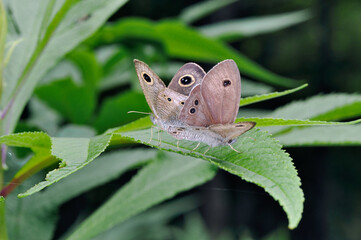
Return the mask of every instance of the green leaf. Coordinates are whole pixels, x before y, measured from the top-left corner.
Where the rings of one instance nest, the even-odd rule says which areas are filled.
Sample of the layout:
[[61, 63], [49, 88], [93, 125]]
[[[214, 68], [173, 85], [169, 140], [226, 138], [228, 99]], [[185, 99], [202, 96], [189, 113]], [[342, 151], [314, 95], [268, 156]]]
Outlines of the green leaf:
[[290, 130], [284, 133], [277, 135], [277, 139], [287, 147], [324, 146], [361, 146], [361, 124], [352, 126], [339, 126], [335, 127], [331, 126], [318, 127], [296, 128]]
[[[314, 96], [305, 100], [298, 100], [277, 109], [270, 115], [268, 117], [276, 118], [295, 119], [304, 119], [328, 121], [331, 120], [339, 120], [348, 119], [356, 117], [361, 116], [361, 95], [355, 94], [333, 93], [335, 94], [320, 95]], [[268, 129], [275, 134], [281, 134], [285, 132], [290, 131], [291, 128], [283, 127], [273, 127]]]
[[[6, 207], [8, 226], [13, 226], [9, 230], [10, 239], [45, 240], [51, 239], [54, 233], [58, 217], [57, 210], [61, 204], [90, 189], [101, 185], [118, 177], [126, 171], [147, 163], [156, 156], [157, 152], [153, 150], [146, 150], [121, 151], [114, 151], [109, 154], [105, 154], [75, 173], [62, 180], [46, 190], [34, 195], [29, 198], [20, 199], [15, 196], [30, 186], [41, 180], [43, 174], [36, 175], [22, 184], [11, 194], [7, 198], [8, 203]], [[77, 187], [73, 186], [75, 182]]]
[[83, 85], [95, 90], [95, 88], [97, 85], [102, 76], [102, 70], [96, 59], [95, 55], [89, 50], [81, 49], [76, 49], [76, 50], [72, 52], [68, 55], [68, 59], [72, 61], [81, 71], [82, 75]]
[[[5, 198], [2, 196], [0, 196], [0, 238], [4, 240], [6, 240], [8, 239], [7, 234], [6, 224], [5, 217]], [[1, 5], [1, 1], [0, 3]]]
[[168, 134], [160, 134], [161, 138], [161, 142], [157, 139], [158, 133], [155, 131], [151, 142], [149, 143], [151, 135], [151, 130], [144, 130], [128, 132], [120, 132], [120, 130], [115, 131], [114, 135], [121, 135], [117, 138], [125, 138], [164, 150], [192, 156], [204, 159], [225, 170], [240, 177], [245, 180], [256, 184], [264, 188], [275, 200], [279, 201], [280, 205], [284, 208], [289, 220], [289, 228], [295, 228], [300, 220], [303, 209], [303, 193], [300, 187], [300, 180], [289, 156], [274, 139], [264, 132], [254, 129], [239, 137], [237, 142], [233, 146], [241, 153], [237, 153], [227, 146], [212, 148], [205, 154], [209, 147], [203, 144], [195, 150], [196, 143], [183, 140], [179, 141], [177, 149], [177, 140], [172, 137]]
[[19, 197], [25, 197], [35, 193], [50, 185], [71, 174], [77, 171], [86, 165], [93, 160], [98, 156], [105, 150], [109, 143], [111, 136], [112, 135], [106, 134], [90, 138], [52, 138], [52, 147], [51, 151], [53, 156], [55, 156], [62, 161], [59, 168], [49, 172], [46, 177], [45, 181], [39, 183], [33, 187], [27, 190], [25, 193], [19, 194]]
[[304, 84], [300, 86], [299, 87], [281, 92], [276, 92], [260, 95], [256, 95], [251, 97], [243, 98], [240, 101], [240, 107], [242, 107], [251, 104], [267, 100], [283, 96], [293, 93], [302, 89], [308, 86], [308, 84]]
[[221, 1], [215, 0], [207, 0], [209, 1], [205, 1], [194, 4], [186, 8], [181, 12], [179, 17], [181, 21], [182, 21], [189, 24], [198, 20], [208, 15], [217, 10], [234, 2], [238, 0], [225, 0]]
[[250, 117], [248, 118], [237, 118], [235, 122], [249, 121], [257, 123], [257, 127], [278, 126], [297, 126], [318, 125], [353, 125], [361, 122], [361, 119], [355, 120], [356, 121], [342, 122], [338, 122], [318, 121], [306, 120], [292, 119], [272, 118], [260, 118]]
[[177, 21], [171, 20], [166, 20], [155, 23], [145, 19], [133, 18], [128, 18], [117, 22], [116, 24], [108, 24], [98, 33], [87, 42], [92, 47], [102, 44], [116, 43], [125, 39], [138, 39], [159, 42], [163, 45], [167, 53], [170, 57], [187, 60], [209, 62], [215, 63], [227, 59], [234, 59], [242, 73], [253, 77], [268, 83], [286, 87], [294, 87], [297, 83], [293, 80], [279, 76], [265, 69], [249, 59], [234, 49], [223, 43], [217, 40], [207, 38], [195, 30]]
[[68, 239], [89, 239], [144, 210], [154, 205], [172, 197], [181, 192], [203, 183], [207, 181], [213, 177], [215, 173], [215, 168], [205, 162], [192, 158], [183, 157], [173, 154], [167, 154], [144, 168], [127, 184], [122, 188], [110, 199], [88, 218], [76, 230]]
[[106, 99], [101, 107], [99, 115], [95, 121], [94, 125], [98, 132], [102, 132], [110, 128], [126, 124], [139, 118], [144, 116], [143, 114], [131, 113], [127, 113], [130, 111], [151, 112], [144, 97], [144, 94], [135, 92], [126, 92], [114, 97]]
[[288, 27], [301, 23], [310, 19], [312, 14], [307, 10], [302, 10], [300, 11], [272, 15], [266, 16], [260, 16], [248, 18], [231, 20], [215, 23], [199, 27], [199, 30], [205, 35], [209, 37], [214, 38], [225, 40], [236, 40], [240, 38], [247, 37], [251, 37], [259, 34], [263, 34], [281, 30]]
[[54, 135], [58, 130], [62, 118], [52, 109], [36, 98], [34, 97], [30, 100], [29, 105], [30, 116], [27, 120], [27, 124], [28, 123], [46, 132], [50, 135]]
[[307, 119], [328, 121], [329, 120], [339, 120], [346, 119], [359, 116], [361, 115], [361, 94], [356, 94], [334, 93], [333, 94], [321, 95], [314, 96], [305, 100], [298, 100], [279, 108], [273, 112], [271, 117], [277, 117], [299, 119]]
[[[65, 4], [74, 3], [66, 7], [62, 8], [47, 26], [47, 29], [44, 37], [41, 41], [41, 45], [34, 53], [34, 50], [38, 45], [41, 22], [44, 17], [45, 12], [48, 1], [44, 0], [32, 1], [31, 2], [22, 0], [13, 4], [11, 9], [16, 17], [22, 39], [23, 39], [22, 46], [17, 48], [11, 58], [7, 68], [5, 69], [8, 82], [7, 96], [3, 96], [2, 104], [8, 104], [12, 102], [12, 106], [6, 116], [5, 121], [11, 123], [3, 131], [8, 132], [12, 132], [19, 118], [35, 87], [38, 82], [50, 68], [54, 66], [62, 57], [94, 32], [121, 6], [125, 4], [126, 0], [118, 0], [100, 1], [96, 0], [80, 1], [66, 1]], [[16, 97], [11, 95], [17, 85], [13, 85], [24, 71], [27, 62], [28, 69], [23, 76], [22, 84], [16, 92]], [[86, 20], [80, 20], [85, 16], [91, 16]], [[32, 12], [37, 14], [22, 14], [26, 12]], [[30, 63], [28, 59], [32, 59]]]
[[[44, 192], [34, 195], [30, 198], [41, 198], [44, 193], [54, 209], [56, 208], [65, 202], [95, 187], [100, 186], [108, 182], [117, 178], [127, 171], [143, 165], [152, 161], [157, 155], [157, 151], [150, 149], [144, 150], [146, 149], [139, 150], [133, 149], [135, 150], [120, 150], [104, 154], [83, 168], [58, 182]], [[77, 187], [74, 189], [74, 183], [77, 183]]]
[[86, 86], [78, 86], [69, 78], [58, 80], [46, 85], [43, 85], [36, 90], [37, 97], [59, 113], [66, 119], [74, 123], [79, 124], [84, 124], [89, 122], [95, 108], [96, 101], [96, 97], [94, 89], [90, 87]]
[[[92, 240], [112, 239], [116, 239], [120, 236], [122, 236], [122, 240], [140, 239], [145, 236], [151, 239], [167, 239], [173, 235], [171, 230], [167, 224], [176, 217], [191, 210], [195, 208], [197, 204], [193, 197], [183, 197], [183, 198], [174, 200], [164, 203], [159, 206], [154, 207], [129, 219], [113, 228], [97, 236]], [[160, 233], [159, 228], [166, 232], [167, 235]]]
[[170, 56], [187, 60], [213, 62], [218, 62], [227, 59], [233, 59], [237, 64], [242, 73], [253, 77], [268, 83], [286, 87], [292, 87], [296, 84], [294, 80], [281, 77], [265, 69], [252, 61], [245, 56], [221, 42], [219, 41], [210, 39], [202, 35], [195, 30], [175, 21], [163, 21], [156, 25], [156, 30], [159, 34], [167, 51]]

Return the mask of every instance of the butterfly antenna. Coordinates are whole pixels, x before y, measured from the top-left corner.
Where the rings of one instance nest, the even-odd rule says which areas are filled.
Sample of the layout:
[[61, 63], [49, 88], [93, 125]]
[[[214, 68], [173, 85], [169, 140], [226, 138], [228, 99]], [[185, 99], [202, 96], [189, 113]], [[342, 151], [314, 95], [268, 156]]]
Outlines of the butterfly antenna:
[[237, 151], [235, 148], [234, 149], [232, 145], [228, 143], [228, 146], [234, 151], [238, 153], [239, 153], [241, 152]]
[[150, 115], [151, 113], [142, 112], [138, 111], [128, 111], [127, 114], [132, 113], [136, 113], [143, 114]]
[[159, 139], [158, 148], [161, 144], [162, 140], [162, 135], [160, 134], [161, 130], [158, 130], [158, 141]]

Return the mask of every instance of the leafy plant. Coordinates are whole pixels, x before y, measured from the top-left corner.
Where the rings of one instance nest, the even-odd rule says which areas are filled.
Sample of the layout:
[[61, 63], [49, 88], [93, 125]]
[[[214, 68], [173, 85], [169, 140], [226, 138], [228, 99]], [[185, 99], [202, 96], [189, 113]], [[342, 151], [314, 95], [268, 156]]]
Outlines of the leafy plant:
[[[120, 188], [93, 213], [77, 222], [63, 237], [70, 239], [87, 239], [133, 228], [153, 211], [147, 209], [212, 179], [219, 168], [261, 187], [280, 203], [287, 215], [290, 229], [297, 227], [302, 215], [304, 198], [300, 180], [291, 158], [279, 142], [286, 146], [360, 145], [358, 120], [343, 122], [330, 122], [360, 117], [361, 96], [354, 94], [337, 94], [321, 95], [287, 104], [271, 112], [264, 111], [252, 112], [245, 118], [241, 111], [238, 121], [256, 121], [257, 127], [238, 139], [234, 146], [240, 153], [226, 147], [213, 148], [206, 152], [208, 146], [202, 145], [193, 151], [197, 143], [186, 141], [177, 141], [165, 133], [151, 130], [152, 123], [148, 117], [126, 114], [129, 110], [150, 111], [140, 91], [138, 81], [131, 63], [133, 58], [139, 58], [149, 63], [161, 76], [169, 79], [182, 64], [179, 60], [214, 63], [227, 58], [234, 58], [240, 69], [241, 73], [264, 83], [241, 79], [246, 98], [242, 98], [240, 103], [242, 107], [299, 91], [307, 85], [279, 92], [270, 92], [275, 88], [291, 88], [302, 84], [294, 80], [279, 76], [260, 66], [229, 45], [227, 41], [278, 30], [307, 20], [310, 16], [307, 11], [303, 11], [248, 20], [236, 20], [237, 24], [226, 22], [192, 28], [191, 23], [234, 1], [209, 1], [187, 8], [175, 19], [152, 21], [142, 18], [123, 18], [113, 23], [104, 22], [127, 1], [121, 0], [98, 1], [44, 0], [32, 1], [18, 0], [0, 5], [0, 52], [1, 56], [0, 69], [3, 85], [0, 107], [1, 119], [2, 168], [0, 168], [0, 237], [6, 240], [8, 232], [10, 239], [51, 239], [58, 219], [57, 209], [64, 202], [93, 188], [110, 181], [131, 170], [139, 169], [129, 182]], [[193, 224], [187, 225], [184, 235], [200, 233], [202, 226], [198, 218], [189, 218]], [[33, 154], [18, 152], [14, 149], [6, 150], [6, 146], [32, 149]], [[252, 32], [242, 27], [242, 22], [247, 25], [262, 26], [266, 22], [270, 23], [268, 27], [255, 27]], [[19, 119], [28, 103], [30, 116]], [[21, 156], [25, 156], [24, 164], [16, 166]], [[109, 91], [115, 88], [121, 92], [111, 96]], [[161, 150], [138, 148], [140, 144]], [[346, 135], [334, 135], [344, 130]], [[37, 14], [23, 14], [26, 10]], [[10, 214], [17, 209], [18, 215]], [[7, 228], [5, 232], [5, 209]], [[42, 225], [46, 218], [46, 227]]]

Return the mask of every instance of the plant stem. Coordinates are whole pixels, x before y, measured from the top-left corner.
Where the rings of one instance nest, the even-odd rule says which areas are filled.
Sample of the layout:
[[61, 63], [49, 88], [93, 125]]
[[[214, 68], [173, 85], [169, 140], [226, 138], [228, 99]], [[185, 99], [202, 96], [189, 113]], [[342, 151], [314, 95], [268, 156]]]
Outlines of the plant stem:
[[2, 240], [6, 240], [8, 239], [7, 234], [5, 218], [5, 198], [1, 196], [0, 197], [0, 239]]
[[4, 1], [0, 0], [0, 99], [1, 99], [3, 88], [3, 77], [4, 57], [4, 50], [6, 41], [7, 29], [7, 24], [5, 8], [4, 7], [3, 2]]

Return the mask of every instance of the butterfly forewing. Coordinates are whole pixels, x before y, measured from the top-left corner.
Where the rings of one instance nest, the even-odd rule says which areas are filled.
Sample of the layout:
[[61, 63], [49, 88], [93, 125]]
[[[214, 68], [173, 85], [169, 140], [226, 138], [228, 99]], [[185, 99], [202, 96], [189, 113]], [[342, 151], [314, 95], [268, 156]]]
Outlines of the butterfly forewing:
[[157, 113], [156, 108], [158, 97], [158, 96], [162, 90], [163, 92], [165, 88], [166, 88], [164, 83], [158, 76], [158, 75], [153, 72], [148, 65], [143, 62], [136, 59], [135, 58], [134, 62], [138, 78], [148, 104], [155, 116], [158, 117]]
[[187, 63], [181, 67], [174, 76], [171, 81], [168, 87], [168, 88], [180, 93], [184, 95], [188, 95], [195, 86], [201, 83], [202, 80], [206, 73], [204, 71], [200, 66], [194, 63]]
[[212, 124], [223, 124], [232, 123], [235, 121], [238, 111], [241, 94], [241, 85], [240, 74], [238, 68], [236, 64], [233, 60], [225, 60], [218, 64], [207, 73], [203, 80], [201, 84], [201, 94], [210, 113], [212, 120]]

